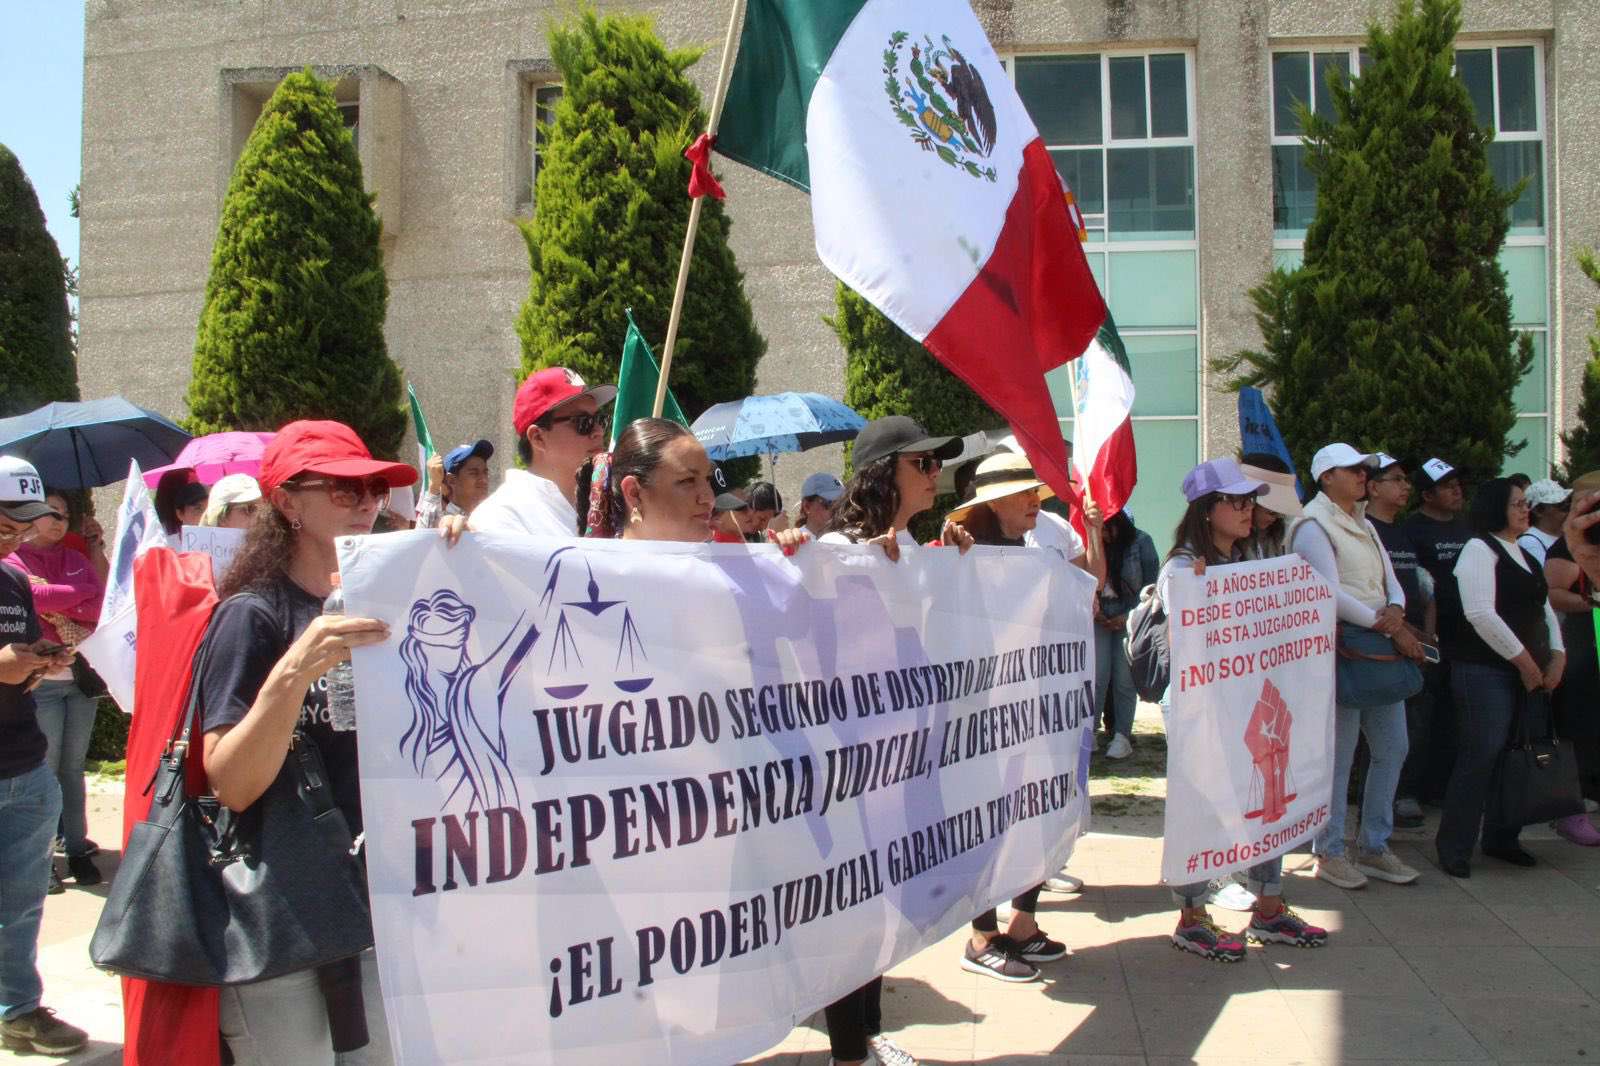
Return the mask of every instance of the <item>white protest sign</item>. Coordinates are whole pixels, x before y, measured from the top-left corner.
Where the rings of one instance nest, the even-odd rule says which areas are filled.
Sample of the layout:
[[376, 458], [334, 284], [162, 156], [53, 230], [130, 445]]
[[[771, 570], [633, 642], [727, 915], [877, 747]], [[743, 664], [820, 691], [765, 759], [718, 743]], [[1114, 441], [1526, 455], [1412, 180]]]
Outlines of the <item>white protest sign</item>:
[[211, 556], [213, 565], [213, 579], [220, 582], [244, 542], [246, 531], [242, 529], [184, 525], [181, 532], [181, 551], [186, 552], [203, 552]]
[[125, 713], [132, 713], [134, 705], [137, 618], [134, 588], [134, 568], [137, 557], [153, 546], [165, 543], [165, 537], [137, 461], [130, 461], [129, 475], [117, 514], [116, 530], [109, 547], [110, 567], [99, 620], [94, 632], [77, 647], [106, 683], [109, 693]]
[[1017, 549], [906, 549], [894, 565], [875, 547], [806, 544], [792, 559], [769, 547], [471, 536], [449, 551], [432, 531], [340, 540], [340, 566], [349, 614], [386, 619], [391, 640], [355, 653], [362, 793], [373, 913], [383, 993], [398, 1063], [730, 1063], [773, 1044], [803, 1018], [1054, 872], [1070, 853], [1084, 815], [1093, 691], [1092, 580], [1051, 552]]
[[1297, 554], [1271, 559], [1209, 568], [1201, 577], [1184, 568], [1171, 575], [1167, 602], [1171, 659], [1167, 792], [1162, 875], [1170, 885], [1199, 883], [1280, 856], [1310, 841], [1326, 821], [1332, 796], [1336, 601], [1332, 587]]

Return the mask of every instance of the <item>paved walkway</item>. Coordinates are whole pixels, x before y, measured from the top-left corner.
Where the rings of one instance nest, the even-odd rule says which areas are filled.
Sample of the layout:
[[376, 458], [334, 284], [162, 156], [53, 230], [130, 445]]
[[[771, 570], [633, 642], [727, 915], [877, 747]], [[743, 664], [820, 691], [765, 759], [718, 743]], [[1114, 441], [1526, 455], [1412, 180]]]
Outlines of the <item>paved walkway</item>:
[[[889, 973], [884, 996], [885, 1020], [902, 1045], [928, 1063], [1072, 1063], [1095, 1064], [1376, 1062], [1592, 1062], [1600, 1059], [1600, 851], [1573, 847], [1540, 828], [1524, 835], [1541, 866], [1526, 871], [1481, 858], [1468, 882], [1453, 881], [1425, 860], [1432, 831], [1397, 835], [1395, 849], [1424, 875], [1415, 886], [1373, 885], [1351, 894], [1311, 878], [1307, 855], [1289, 856], [1285, 891], [1296, 908], [1334, 933], [1324, 950], [1251, 947], [1246, 961], [1228, 967], [1176, 952], [1167, 941], [1176, 915], [1167, 891], [1159, 887], [1160, 821], [1151, 817], [1104, 819], [1082, 844], [1071, 868], [1089, 884], [1081, 896], [1043, 896], [1040, 917], [1045, 929], [1074, 948], [1072, 957], [1045, 967], [1047, 981], [1010, 986], [960, 970], [961, 931]], [[70, 890], [48, 900], [41, 958], [49, 1003], [96, 1038], [89, 1052], [67, 1061], [0, 1054], [0, 1063], [116, 1063], [121, 1031], [117, 982], [89, 966], [86, 947], [105, 890]], [[763, 1066], [827, 1066], [826, 1040], [819, 1016], [755, 1062]], [[91, 833], [100, 841], [118, 840], [116, 795], [92, 796]], [[1216, 910], [1221, 925], [1240, 929], [1245, 915]]]

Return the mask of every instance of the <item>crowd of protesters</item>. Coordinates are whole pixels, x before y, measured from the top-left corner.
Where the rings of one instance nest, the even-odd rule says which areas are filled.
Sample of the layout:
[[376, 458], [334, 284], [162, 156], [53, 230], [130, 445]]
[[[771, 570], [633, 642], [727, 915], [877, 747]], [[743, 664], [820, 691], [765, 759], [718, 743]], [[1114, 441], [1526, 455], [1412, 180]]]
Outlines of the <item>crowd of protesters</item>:
[[[940, 520], [936, 545], [1047, 550], [1094, 579], [1096, 735], [1103, 727], [1109, 761], [1134, 754], [1136, 697], [1128, 648], [1129, 616], [1177, 572], [1298, 552], [1336, 588], [1339, 643], [1356, 658], [1417, 663], [1420, 680], [1411, 696], [1379, 702], [1336, 691], [1331, 816], [1314, 843], [1317, 876], [1347, 890], [1420, 878], [1389, 846], [1393, 831], [1422, 827], [1426, 805], [1441, 808], [1435, 846], [1441, 871], [1468, 878], [1474, 853], [1523, 867], [1536, 864], [1488, 796], [1495, 761], [1515, 730], [1556, 728], [1577, 743], [1584, 794], [1600, 793], [1600, 732], [1593, 710], [1600, 682], [1590, 615], [1600, 555], [1584, 534], [1600, 513], [1572, 515], [1570, 487], [1493, 478], [1476, 488], [1469, 508], [1460, 472], [1438, 457], [1410, 469], [1394, 456], [1333, 442], [1311, 459], [1312, 498], [1302, 503], [1289, 465], [1265, 453], [1199, 463], [1181, 483], [1186, 508], [1165, 561], [1126, 509], [1105, 518], [1086, 494], [1075, 517], [1014, 447], [1002, 445], [953, 471], [957, 502]], [[330, 714], [324, 675], [355, 648], [388, 639], [384, 622], [322, 612], [336, 581], [335, 537], [412, 527], [438, 530], [451, 545], [470, 532], [668, 542], [772, 543], [791, 556], [811, 543], [875, 545], [892, 562], [917, 541], [910, 530], [940, 497], [942, 469], [964, 450], [961, 439], [930, 434], [911, 416], [877, 418], [856, 437], [849, 482], [823, 470], [805, 477], [792, 516], [773, 482], [733, 486], [690, 432], [670, 420], [639, 419], [606, 446], [614, 390], [557, 366], [527, 377], [512, 404], [517, 463], [494, 482], [495, 447], [481, 438], [431, 458], [415, 498], [412, 467], [373, 458], [353, 430], [334, 422], [291, 422], [268, 445], [257, 476], [229, 474], [206, 488], [190, 470], [167, 471], [155, 486], [154, 510], [174, 547], [186, 524], [240, 530], [243, 538], [195, 660], [194, 686], [205, 772], [220, 805], [243, 816], [277, 785], [291, 744], [314, 744], [352, 837], [362, 830], [355, 729]], [[109, 574], [102, 529], [19, 458], [0, 457], [0, 682], [0, 1033], [7, 1047], [65, 1055], [83, 1046], [85, 1035], [45, 1008], [34, 958], [44, 897], [64, 887], [52, 850], [78, 886], [101, 881], [85, 817], [84, 764], [102, 685], [72, 651], [94, 628]], [[358, 957], [222, 991], [217, 1028], [234, 1064], [391, 1062], [372, 951]], [[1319, 947], [1330, 937], [1285, 904], [1281, 858], [1253, 865], [1241, 879], [1171, 886], [1180, 908], [1173, 945], [1211, 960], [1238, 961], [1249, 942]], [[1041, 891], [1077, 891], [1083, 883], [1063, 870], [1013, 899], [1004, 923], [994, 908], [974, 917], [959, 965], [1002, 982], [1027, 982], [1070, 952], [1036, 921]], [[886, 1035], [880, 976], [824, 1009], [834, 1063], [909, 1066], [917, 1060]], [[1600, 833], [1583, 813], [1555, 823], [1566, 840], [1600, 846]], [[1251, 913], [1239, 935], [1213, 922], [1207, 902]], [[1353, 849], [1346, 844], [1344, 803], [1354, 777], [1360, 800]]]

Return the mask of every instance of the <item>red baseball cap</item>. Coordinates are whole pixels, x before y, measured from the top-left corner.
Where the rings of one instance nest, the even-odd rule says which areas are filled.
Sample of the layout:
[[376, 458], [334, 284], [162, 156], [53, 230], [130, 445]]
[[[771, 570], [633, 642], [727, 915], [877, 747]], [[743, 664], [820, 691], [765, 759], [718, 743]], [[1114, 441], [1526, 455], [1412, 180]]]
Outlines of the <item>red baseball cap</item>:
[[363, 478], [373, 476], [382, 476], [391, 488], [410, 485], [418, 479], [418, 473], [407, 464], [374, 459], [363, 442], [349, 426], [335, 421], [302, 420], [288, 423], [278, 431], [263, 453], [258, 480], [264, 493], [269, 493], [289, 479], [301, 473], [314, 473], [332, 477]]
[[579, 396], [592, 396], [602, 408], [614, 399], [617, 391], [613, 385], [589, 387], [577, 373], [565, 367], [550, 367], [532, 374], [522, 382], [516, 394], [513, 411], [513, 425], [519, 437], [525, 435], [529, 426], [552, 409]]

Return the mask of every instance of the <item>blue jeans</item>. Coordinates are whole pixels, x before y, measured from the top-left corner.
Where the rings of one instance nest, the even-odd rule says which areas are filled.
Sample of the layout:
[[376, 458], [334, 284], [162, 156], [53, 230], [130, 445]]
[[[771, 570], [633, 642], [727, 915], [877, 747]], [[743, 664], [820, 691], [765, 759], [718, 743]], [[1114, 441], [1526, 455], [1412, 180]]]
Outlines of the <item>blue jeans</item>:
[[[1265, 896], [1276, 897], [1282, 894], [1281, 882], [1282, 860], [1280, 856], [1247, 868], [1246, 872], [1248, 889], [1259, 898]], [[1191, 884], [1172, 886], [1172, 893], [1181, 906], [1193, 909], [1201, 906], [1208, 891], [1209, 882], [1199, 882]]]
[[1519, 676], [1513, 668], [1464, 662], [1449, 663], [1459, 722], [1457, 755], [1447, 789], [1436, 840], [1438, 855], [1445, 861], [1470, 861], [1482, 827], [1482, 846], [1493, 849], [1516, 848], [1521, 826], [1499, 824], [1494, 807], [1485, 805], [1499, 756], [1508, 743], [1519, 709], [1532, 716], [1530, 724], [1535, 736], [1546, 727], [1547, 706], [1543, 693], [1526, 694]]
[[38, 723], [48, 742], [47, 765], [55, 774], [60, 787], [62, 802], [61, 831], [67, 857], [79, 857], [87, 852], [86, 792], [84, 777], [84, 766], [97, 714], [97, 701], [83, 693], [74, 680], [42, 681], [34, 691]]
[[1131, 668], [1126, 649], [1126, 633], [1120, 630], [1113, 631], [1096, 625], [1096, 651], [1095, 697], [1097, 709], [1105, 711], [1108, 687], [1110, 699], [1110, 715], [1113, 733], [1131, 737], [1136, 705], [1136, 694], [1131, 675]]
[[61, 809], [60, 791], [54, 775], [43, 762], [34, 769], [10, 778], [0, 778], [0, 1019], [11, 1019], [39, 1007], [43, 983], [36, 966], [37, 944], [51, 866], [51, 846]]
[[1356, 842], [1360, 850], [1379, 853], [1387, 847], [1393, 828], [1393, 803], [1408, 749], [1408, 737], [1404, 702], [1385, 706], [1360, 708], [1335, 705], [1335, 756], [1329, 819], [1315, 840], [1313, 850], [1317, 856], [1336, 857], [1345, 853], [1344, 831], [1348, 802], [1349, 781], [1359, 737], [1365, 734], [1370, 757], [1361, 806], [1361, 821]]

